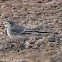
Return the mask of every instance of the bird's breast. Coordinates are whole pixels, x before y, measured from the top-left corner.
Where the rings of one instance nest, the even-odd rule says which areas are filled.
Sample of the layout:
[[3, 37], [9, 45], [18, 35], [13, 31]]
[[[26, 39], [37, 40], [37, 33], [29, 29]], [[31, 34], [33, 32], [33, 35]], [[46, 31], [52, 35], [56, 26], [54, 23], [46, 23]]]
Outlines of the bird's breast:
[[10, 38], [12, 39], [12, 34], [10, 30], [11, 29], [7, 29], [7, 33]]

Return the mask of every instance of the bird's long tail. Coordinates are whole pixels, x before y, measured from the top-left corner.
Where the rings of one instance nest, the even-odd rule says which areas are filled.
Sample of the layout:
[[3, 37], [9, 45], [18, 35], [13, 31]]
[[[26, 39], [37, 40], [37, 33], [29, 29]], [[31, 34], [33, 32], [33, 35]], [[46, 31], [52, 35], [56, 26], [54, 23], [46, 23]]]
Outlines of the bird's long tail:
[[38, 34], [47, 33], [47, 34], [52, 32], [46, 32], [34, 31], [26, 31], [27, 34]]

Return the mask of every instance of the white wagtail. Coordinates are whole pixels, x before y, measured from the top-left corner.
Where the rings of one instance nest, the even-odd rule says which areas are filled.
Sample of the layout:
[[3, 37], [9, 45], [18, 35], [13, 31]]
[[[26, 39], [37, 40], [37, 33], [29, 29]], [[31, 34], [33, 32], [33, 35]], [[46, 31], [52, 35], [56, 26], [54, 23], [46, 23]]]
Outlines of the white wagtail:
[[28, 37], [32, 35], [30, 34], [38, 34], [47, 33], [51, 33], [49, 32], [41, 32], [32, 30], [22, 26], [16, 24], [12, 21], [8, 21], [10, 20], [7, 21], [3, 23], [6, 28], [7, 33], [10, 38], [10, 39], [14, 40], [18, 40], [27, 38]]

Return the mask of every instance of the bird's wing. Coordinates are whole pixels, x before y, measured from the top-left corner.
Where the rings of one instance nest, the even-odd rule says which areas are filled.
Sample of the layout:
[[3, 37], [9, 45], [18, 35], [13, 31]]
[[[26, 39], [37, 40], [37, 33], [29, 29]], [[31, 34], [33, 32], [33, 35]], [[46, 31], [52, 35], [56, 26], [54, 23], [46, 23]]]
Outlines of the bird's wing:
[[31, 34], [31, 33], [27, 31], [33, 31], [25, 27], [18, 25], [14, 25], [14, 26], [10, 28], [10, 29], [12, 33], [13, 34], [17, 35], [20, 34], [18, 35], [25, 34]]
[[12, 33], [18, 35], [16, 34], [20, 34], [24, 33], [26, 28], [22, 26], [16, 25], [14, 25], [14, 26], [10, 28], [10, 29]]

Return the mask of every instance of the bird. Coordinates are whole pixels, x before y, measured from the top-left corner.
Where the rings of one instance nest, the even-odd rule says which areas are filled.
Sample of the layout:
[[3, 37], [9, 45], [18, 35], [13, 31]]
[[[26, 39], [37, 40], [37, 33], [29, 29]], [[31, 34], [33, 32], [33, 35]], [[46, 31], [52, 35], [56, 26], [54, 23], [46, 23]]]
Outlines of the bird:
[[8, 37], [12, 40], [17, 40], [18, 41], [19, 40], [26, 39], [26, 38], [31, 36], [32, 35], [38, 34], [36, 35], [44, 33], [51, 33], [49, 32], [42, 32], [33, 30], [25, 27], [17, 24], [10, 20], [7, 21], [4, 21], [3, 24], [5, 27]]

